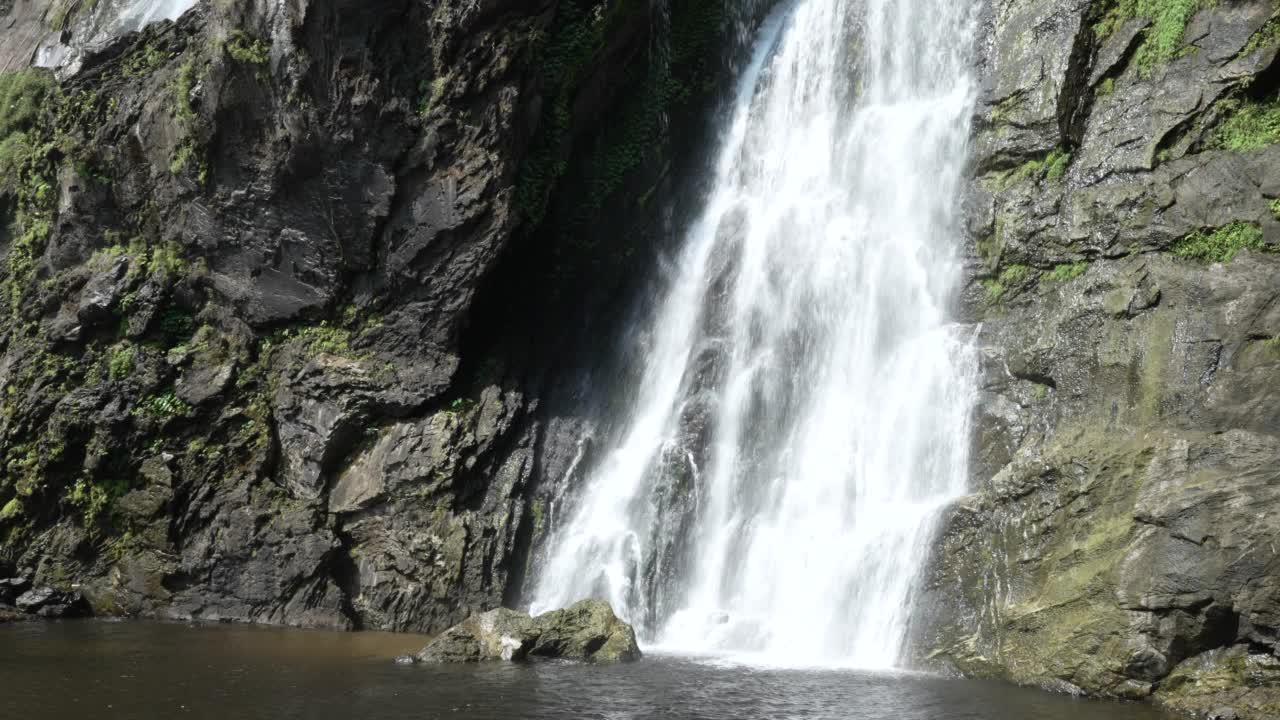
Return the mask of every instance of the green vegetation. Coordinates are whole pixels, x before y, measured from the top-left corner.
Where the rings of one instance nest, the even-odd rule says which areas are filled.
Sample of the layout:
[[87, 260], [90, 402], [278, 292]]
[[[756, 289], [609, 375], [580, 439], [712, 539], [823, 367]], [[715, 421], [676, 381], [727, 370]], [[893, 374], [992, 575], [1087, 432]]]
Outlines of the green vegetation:
[[82, 524], [96, 536], [108, 518], [108, 512], [114, 501], [129, 491], [128, 481], [118, 478], [94, 481], [83, 477], [78, 479], [65, 496], [68, 503], [80, 511]]
[[224, 47], [228, 55], [237, 62], [248, 65], [257, 66], [266, 66], [269, 61], [270, 44], [241, 30], [235, 30], [226, 42]]
[[998, 302], [1005, 297], [1008, 292], [1025, 282], [1030, 273], [1030, 268], [1024, 265], [1014, 264], [1005, 268], [996, 279], [985, 279], [981, 282], [986, 291], [988, 302], [993, 304]]
[[1071, 159], [1071, 154], [1060, 148], [1056, 148], [1044, 157], [1028, 161], [1007, 176], [1005, 184], [1020, 182], [1027, 179], [1056, 181], [1061, 179], [1065, 174]]
[[1106, 0], [1102, 5], [1101, 17], [1094, 25], [1095, 33], [1100, 37], [1107, 37], [1126, 22], [1135, 17], [1149, 18], [1152, 23], [1146, 30], [1142, 41], [1134, 57], [1134, 62], [1141, 75], [1148, 75], [1153, 68], [1174, 58], [1184, 51], [1183, 39], [1187, 24], [1196, 12], [1213, 4], [1216, 0]]
[[169, 59], [167, 54], [148, 42], [142, 49], [132, 53], [121, 63], [120, 70], [122, 77], [129, 78], [148, 75], [166, 63]]
[[1261, 341], [1261, 345], [1264, 352], [1267, 352], [1277, 357], [1280, 357], [1280, 335], [1277, 335]]
[[1063, 177], [1071, 160], [1070, 154], [1059, 149], [1055, 149], [1045, 160], [1045, 177], [1051, 181], [1055, 181]]
[[1272, 200], [1269, 206], [1273, 214], [1277, 220], [1280, 220], [1280, 198]]
[[1220, 105], [1226, 112], [1226, 117], [1209, 138], [1211, 146], [1228, 150], [1245, 151], [1280, 143], [1280, 96], [1265, 102], [1253, 102], [1236, 99], [1225, 101]]
[[11, 234], [14, 238], [7, 254], [5, 282], [10, 313], [16, 318], [38, 256], [51, 232], [55, 199], [53, 162], [49, 158], [55, 148], [52, 107], [59, 95], [51, 74], [46, 71], [33, 69], [0, 75], [0, 193], [12, 193], [18, 202]]
[[169, 164], [170, 173], [177, 176], [194, 163], [196, 179], [201, 186], [208, 184], [209, 168], [193, 130], [195, 111], [191, 103], [191, 94], [203, 69], [195, 57], [189, 56], [179, 68], [172, 81], [173, 112], [184, 135], [174, 151]]
[[108, 359], [108, 375], [111, 380], [117, 380], [124, 379], [132, 373], [135, 367], [136, 351], [132, 345], [126, 344], [111, 349]]
[[446, 411], [450, 414], [455, 414], [468, 411], [477, 404], [474, 400], [467, 398], [459, 398], [452, 401]]
[[[703, 59], [720, 28], [723, 9], [722, 0], [672, 0], [670, 55], [665, 61], [629, 65], [619, 106], [597, 125], [603, 129], [586, 153], [580, 154], [584, 201], [574, 205], [575, 214], [564, 221], [567, 234], [589, 221], [620, 187], [626, 176], [655, 151], [669, 111], [712, 89], [712, 68]], [[518, 177], [515, 204], [530, 228], [540, 225], [546, 214], [552, 190], [569, 168], [568, 160], [574, 153], [571, 116], [578, 90], [594, 71], [600, 53], [623, 24], [649, 8], [638, 0], [624, 0], [608, 5], [604, 11], [583, 0], [568, 0], [560, 4], [550, 33], [538, 43], [531, 64], [540, 68], [546, 101], [540, 128]]]
[[57, 91], [52, 75], [47, 71], [32, 69], [11, 73], [0, 74], [0, 192], [15, 190], [25, 165], [34, 160], [40, 144], [35, 132], [41, 120], [42, 111]]
[[1230, 262], [1241, 249], [1264, 251], [1269, 249], [1263, 242], [1263, 232], [1257, 224], [1242, 222], [1234, 222], [1208, 232], [1197, 231], [1187, 236], [1174, 245], [1172, 252], [1177, 257], [1205, 262]]
[[263, 356], [270, 354], [277, 346], [289, 343], [296, 343], [309, 353], [314, 354], [343, 356], [355, 359], [363, 359], [367, 354], [353, 352], [351, 346], [353, 334], [351, 330], [327, 321], [323, 321], [316, 325], [291, 327], [276, 332], [266, 339], [262, 351]]
[[1243, 55], [1248, 55], [1261, 49], [1273, 47], [1280, 44], [1280, 12], [1273, 15], [1259, 31], [1254, 34], [1242, 52]]
[[418, 113], [424, 117], [428, 116], [443, 97], [451, 80], [451, 76], [447, 74], [436, 78], [430, 82], [423, 81], [419, 86], [419, 91], [422, 98], [419, 104]]
[[176, 117], [184, 121], [191, 121], [194, 117], [194, 111], [191, 105], [190, 95], [196, 83], [196, 62], [194, 58], [188, 58], [180, 67], [174, 81], [174, 109]]
[[1108, 77], [1099, 84], [1095, 94], [1099, 97], [1111, 95], [1115, 89], [1115, 81], [1113, 77]]
[[543, 503], [540, 499], [535, 498], [531, 503], [531, 509], [534, 525], [534, 533], [540, 535], [546, 527], [545, 520], [545, 511]]
[[179, 398], [171, 390], [162, 394], [152, 396], [143, 400], [135, 410], [135, 414], [161, 421], [188, 414], [192, 410], [191, 406]]
[[1056, 265], [1046, 276], [1052, 281], [1062, 283], [1067, 282], [1083, 274], [1088, 269], [1088, 262], [1080, 261], [1082, 262], [1060, 264]]

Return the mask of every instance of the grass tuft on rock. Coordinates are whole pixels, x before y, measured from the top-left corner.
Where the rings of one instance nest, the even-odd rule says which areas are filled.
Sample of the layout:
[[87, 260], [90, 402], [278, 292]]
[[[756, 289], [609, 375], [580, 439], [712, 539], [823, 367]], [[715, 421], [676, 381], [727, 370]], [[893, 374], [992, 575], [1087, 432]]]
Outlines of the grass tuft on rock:
[[1280, 96], [1269, 101], [1255, 102], [1233, 100], [1224, 103], [1227, 114], [1226, 118], [1216, 129], [1209, 140], [1212, 147], [1236, 151], [1244, 151], [1256, 149], [1280, 143]]
[[1052, 281], [1060, 283], [1064, 283], [1076, 278], [1084, 274], [1088, 266], [1088, 262], [1080, 261], [1082, 262], [1058, 264], [1048, 273], [1047, 277]]
[[1256, 224], [1244, 222], [1234, 222], [1208, 232], [1197, 231], [1185, 237], [1173, 246], [1172, 252], [1176, 257], [1210, 263], [1229, 262], [1242, 250], [1267, 251], [1261, 228]]
[[1183, 39], [1187, 25], [1196, 12], [1212, 5], [1215, 0], [1110, 0], [1104, 4], [1100, 19], [1094, 26], [1095, 34], [1102, 39], [1109, 36], [1125, 23], [1134, 18], [1141, 17], [1152, 20], [1132, 61], [1142, 76], [1149, 75], [1153, 68], [1177, 57], [1184, 51]]

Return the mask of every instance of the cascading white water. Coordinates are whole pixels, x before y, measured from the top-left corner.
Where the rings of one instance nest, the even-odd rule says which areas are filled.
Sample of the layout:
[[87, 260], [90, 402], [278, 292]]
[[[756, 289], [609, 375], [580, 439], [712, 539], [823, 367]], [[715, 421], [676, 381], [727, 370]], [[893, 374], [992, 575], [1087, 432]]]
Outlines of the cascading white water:
[[948, 323], [947, 311], [959, 275], [957, 193], [965, 162], [974, 85], [969, 64], [975, 11], [970, 0], [799, 0], [775, 11], [761, 29], [752, 61], [741, 79], [704, 210], [688, 234], [645, 341], [646, 365], [615, 442], [567, 504], [572, 513], [551, 537], [531, 609], [537, 613], [588, 596], [604, 597], [639, 629], [643, 641], [672, 649], [749, 655], [771, 663], [887, 667], [899, 660], [910, 616], [912, 588], [930, 545], [933, 519], [942, 505], [964, 493], [974, 360], [964, 331]]

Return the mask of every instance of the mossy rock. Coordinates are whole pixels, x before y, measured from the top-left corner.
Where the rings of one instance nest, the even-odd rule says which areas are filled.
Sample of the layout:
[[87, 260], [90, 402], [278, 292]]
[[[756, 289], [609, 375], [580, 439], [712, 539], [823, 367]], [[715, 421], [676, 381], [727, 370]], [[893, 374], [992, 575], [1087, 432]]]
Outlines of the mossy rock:
[[599, 600], [583, 600], [565, 609], [545, 613], [535, 618], [521, 612], [500, 608], [472, 616], [438, 636], [414, 657], [418, 662], [445, 663], [494, 661], [518, 661], [536, 657], [607, 663], [635, 661], [641, 656], [632, 627], [616, 616], [609, 604]]

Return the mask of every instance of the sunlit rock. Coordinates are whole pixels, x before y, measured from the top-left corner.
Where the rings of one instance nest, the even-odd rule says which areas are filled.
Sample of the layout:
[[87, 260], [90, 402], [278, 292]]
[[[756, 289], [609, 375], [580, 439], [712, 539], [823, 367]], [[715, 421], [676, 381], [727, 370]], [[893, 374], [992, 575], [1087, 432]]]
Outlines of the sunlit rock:
[[641, 656], [632, 627], [617, 617], [608, 603], [598, 600], [583, 600], [567, 608], [532, 617], [522, 612], [501, 608], [474, 615], [440, 635], [417, 654], [416, 661], [435, 663], [495, 661], [518, 661], [536, 657], [567, 659], [611, 663], [637, 660]]

